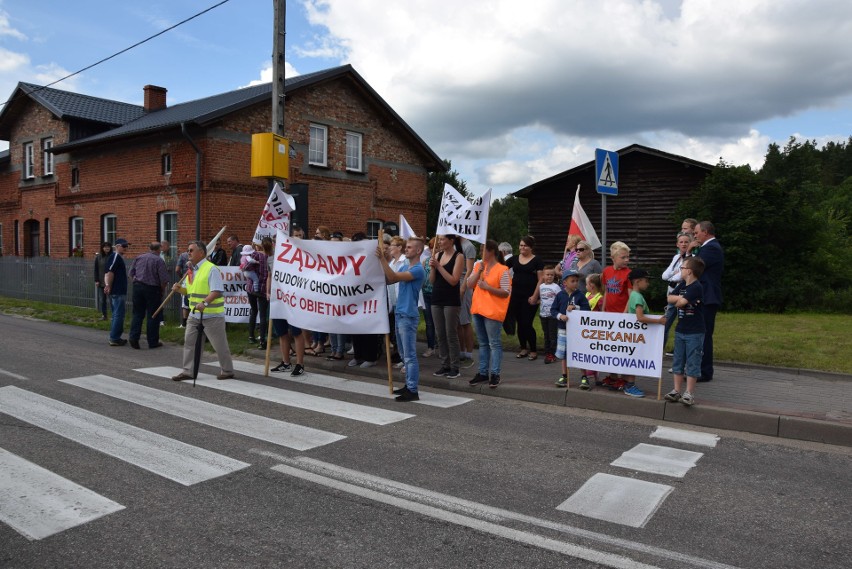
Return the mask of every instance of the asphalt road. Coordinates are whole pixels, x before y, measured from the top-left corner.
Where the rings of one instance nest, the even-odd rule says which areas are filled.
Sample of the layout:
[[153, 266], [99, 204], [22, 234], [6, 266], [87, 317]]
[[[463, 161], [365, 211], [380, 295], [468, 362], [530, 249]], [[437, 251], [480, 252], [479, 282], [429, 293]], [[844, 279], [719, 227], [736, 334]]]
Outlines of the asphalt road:
[[[180, 363], [180, 346], [152, 350], [109, 347], [103, 332], [0, 315], [0, 568], [296, 567], [662, 567], [847, 568], [852, 554], [852, 449], [715, 430], [718, 439], [675, 442], [650, 421], [493, 398], [424, 391], [423, 404], [397, 403], [363, 377], [347, 381], [308, 372], [300, 383], [241, 371], [236, 382], [175, 383], [165, 378]], [[76, 488], [68, 506], [56, 498], [70, 485]]]

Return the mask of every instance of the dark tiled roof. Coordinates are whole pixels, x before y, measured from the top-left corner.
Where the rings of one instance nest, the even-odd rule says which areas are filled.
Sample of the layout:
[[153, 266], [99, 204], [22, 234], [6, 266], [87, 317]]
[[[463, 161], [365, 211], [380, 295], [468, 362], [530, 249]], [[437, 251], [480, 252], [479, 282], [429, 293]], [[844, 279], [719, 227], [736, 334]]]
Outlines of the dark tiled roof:
[[[634, 144], [616, 151], [620, 158], [621, 157], [637, 152], [656, 156], [677, 162], [679, 162], [708, 170], [712, 170], [714, 166], [709, 164], [642, 145]], [[515, 197], [526, 197], [532, 192], [539, 188], [568, 177], [582, 170], [595, 167], [595, 161], [592, 160], [565, 171], [561, 172], [550, 177], [527, 186], [513, 193]]]
[[144, 110], [141, 106], [50, 88], [44, 88], [37, 85], [22, 82], [18, 84], [21, 90], [61, 119], [80, 119], [113, 125], [121, 125], [138, 118], [144, 114]]
[[[137, 135], [166, 128], [177, 127], [184, 123], [191, 123], [202, 125], [209, 123], [239, 109], [271, 99], [272, 83], [265, 83], [174, 105], [161, 110], [144, 113], [139, 117], [116, 128], [95, 135], [54, 147], [54, 152], [62, 152], [103, 141]], [[328, 78], [335, 77], [347, 71], [353, 71], [350, 65], [292, 77], [285, 80], [285, 89], [290, 90]]]

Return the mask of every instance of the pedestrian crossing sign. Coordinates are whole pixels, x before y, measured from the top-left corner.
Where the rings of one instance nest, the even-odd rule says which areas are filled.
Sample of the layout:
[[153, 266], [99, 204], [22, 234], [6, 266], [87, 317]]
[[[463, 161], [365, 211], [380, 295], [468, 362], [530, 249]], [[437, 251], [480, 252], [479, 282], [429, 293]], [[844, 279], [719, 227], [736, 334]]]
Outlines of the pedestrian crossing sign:
[[601, 149], [595, 149], [595, 156], [596, 185], [598, 194], [618, 196], [618, 153]]

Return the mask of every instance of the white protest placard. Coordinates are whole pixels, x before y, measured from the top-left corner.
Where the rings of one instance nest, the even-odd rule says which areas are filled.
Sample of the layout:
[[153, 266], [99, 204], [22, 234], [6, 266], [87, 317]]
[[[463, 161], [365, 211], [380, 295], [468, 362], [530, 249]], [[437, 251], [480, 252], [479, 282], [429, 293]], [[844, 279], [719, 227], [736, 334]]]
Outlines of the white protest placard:
[[578, 311], [572, 311], [568, 316], [566, 331], [568, 367], [587, 369], [647, 377], [661, 378], [664, 328], [663, 324], [647, 324], [636, 321], [636, 314]]
[[250, 316], [250, 306], [248, 298], [248, 294], [245, 287], [249, 281], [245, 277], [241, 269], [235, 266], [222, 266], [218, 268], [222, 274], [222, 280], [224, 289], [223, 294], [225, 306], [225, 318], [226, 322], [237, 323], [248, 323]]
[[290, 212], [295, 211], [295, 202], [292, 196], [284, 191], [284, 188], [279, 183], [275, 183], [260, 218], [253, 240], [253, 242], [259, 244], [264, 237], [274, 238], [277, 231], [282, 231], [287, 235], [290, 231]]
[[470, 201], [446, 183], [445, 186], [439, 211], [438, 225], [436, 229], [436, 235], [442, 235], [453, 234], [462, 236], [480, 243], [485, 243], [487, 231], [491, 193], [490, 189], [486, 190], [482, 195]]
[[343, 334], [384, 334], [389, 332], [389, 326], [385, 277], [376, 254], [377, 241], [373, 240], [344, 242], [292, 239], [279, 231], [274, 251], [274, 263], [271, 277], [271, 318], [285, 319], [295, 326], [315, 331]]

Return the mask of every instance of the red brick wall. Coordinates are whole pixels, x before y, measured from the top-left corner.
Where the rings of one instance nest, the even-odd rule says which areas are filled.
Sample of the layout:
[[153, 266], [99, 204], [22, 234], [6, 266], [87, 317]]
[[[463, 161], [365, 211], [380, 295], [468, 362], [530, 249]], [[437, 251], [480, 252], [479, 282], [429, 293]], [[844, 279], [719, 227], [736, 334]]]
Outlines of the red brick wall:
[[[32, 103], [15, 128], [10, 167], [0, 173], [0, 210], [5, 254], [12, 254], [14, 220], [28, 220], [30, 208], [34, 219], [51, 218], [51, 250], [53, 257], [69, 255], [69, 219], [74, 215], [84, 217], [84, 248], [87, 257], [98, 251], [101, 238], [101, 216], [110, 212], [118, 216], [118, 235], [131, 241], [130, 258], [142, 252], [146, 242], [157, 238], [157, 213], [169, 210], [178, 211], [178, 248], [195, 238], [195, 151], [176, 128], [169, 132], [58, 156], [55, 161], [56, 182], [19, 192], [20, 172], [11, 168], [21, 166], [21, 141], [30, 133], [38, 133], [37, 146], [43, 133], [52, 133], [57, 146], [67, 139], [67, 126], [39, 106]], [[286, 100], [286, 133], [297, 154], [290, 161], [290, 183], [304, 183], [309, 185], [309, 231], [320, 224], [348, 235], [365, 230], [367, 219], [396, 220], [401, 212], [419, 234], [426, 231], [426, 174], [423, 156], [375, 105], [345, 78], [293, 92]], [[201, 238], [207, 240], [224, 225], [246, 243], [252, 236], [267, 196], [267, 180], [250, 178], [250, 133], [270, 130], [270, 104], [262, 103], [233, 114], [203, 129], [189, 128], [190, 135], [203, 152]], [[311, 121], [328, 127], [328, 169], [308, 166], [305, 158]], [[365, 173], [350, 173], [345, 171], [345, 131], [362, 132]], [[170, 153], [173, 171], [167, 176], [161, 172], [161, 154]], [[71, 187], [71, 168], [79, 168], [80, 185]], [[40, 169], [41, 157], [37, 151], [36, 167]]]

